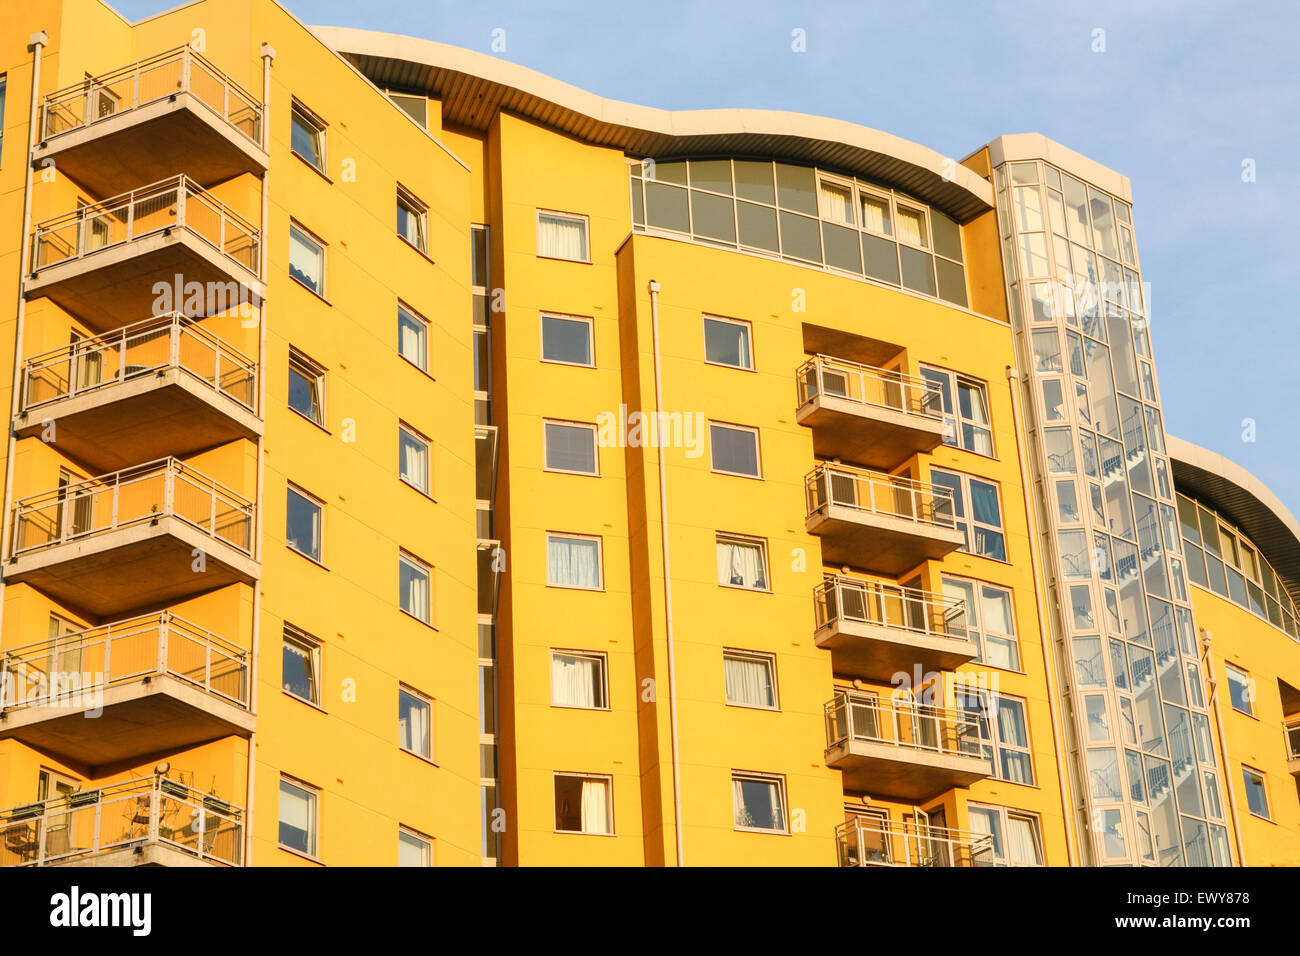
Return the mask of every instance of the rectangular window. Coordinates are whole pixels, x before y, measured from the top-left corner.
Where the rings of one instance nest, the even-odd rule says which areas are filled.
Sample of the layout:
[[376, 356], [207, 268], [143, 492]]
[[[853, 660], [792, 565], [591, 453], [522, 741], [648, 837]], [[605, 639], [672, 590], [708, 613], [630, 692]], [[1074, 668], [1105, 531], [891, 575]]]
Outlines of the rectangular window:
[[754, 428], [709, 422], [712, 471], [718, 473], [757, 478], [761, 477], [758, 430]]
[[728, 649], [723, 649], [725, 699], [728, 705], [771, 710], [778, 710], [775, 656], [770, 654]]
[[992, 761], [993, 777], [1015, 783], [1034, 785], [1034, 779], [1024, 701], [984, 691], [963, 689], [959, 687], [956, 691], [956, 708], [969, 716], [978, 729], [983, 755]]
[[1230, 664], [1225, 664], [1229, 687], [1231, 704], [1234, 710], [1253, 717], [1254, 683], [1248, 673]]
[[949, 629], [956, 634], [963, 630], [981, 651], [976, 659], [993, 667], [1016, 671], [1020, 669], [1012, 595], [1010, 590], [981, 582], [943, 575], [942, 584], [944, 596], [964, 601], [965, 615], [949, 622]]
[[945, 422], [944, 443], [990, 457], [993, 453], [987, 387], [984, 382], [943, 369], [921, 366], [922, 377], [938, 390]]
[[425, 494], [429, 494], [430, 480], [429, 474], [430, 444], [428, 439], [404, 423], [399, 423], [399, 473], [401, 480]]
[[280, 780], [279, 825], [278, 841], [280, 846], [314, 857], [317, 853], [318, 817], [319, 790], [308, 785], [282, 776]]
[[431, 838], [402, 826], [399, 830], [399, 840], [398, 867], [431, 867], [433, 842]]
[[595, 476], [599, 474], [597, 455], [597, 429], [595, 425], [579, 423], [544, 421], [544, 470]]
[[583, 262], [589, 262], [588, 243], [588, 219], [584, 216], [549, 211], [537, 210], [537, 233], [538, 255], [542, 257]]
[[716, 534], [716, 550], [719, 585], [763, 591], [769, 590], [768, 580], [766, 543], [763, 539], [727, 534]]
[[597, 590], [602, 590], [601, 539], [597, 537], [556, 534], [547, 534], [548, 586], [557, 587]]
[[591, 318], [542, 314], [542, 361], [590, 367], [594, 366], [592, 323]]
[[7, 80], [7, 75], [0, 74], [0, 164], [2, 164], [3, 152], [3, 141], [4, 119], [6, 98]]
[[321, 297], [325, 296], [325, 250], [323, 242], [297, 224], [291, 222], [289, 269], [291, 277]]
[[600, 710], [608, 710], [607, 687], [607, 660], [605, 654], [597, 652], [551, 650], [551, 702], [554, 707]]
[[428, 251], [427, 229], [428, 225], [427, 206], [410, 192], [399, 184], [397, 188], [396, 208], [397, 222], [397, 235], [421, 252], [427, 255]]
[[429, 698], [409, 687], [399, 685], [399, 747], [426, 759], [432, 759], [432, 703]]
[[596, 834], [612, 834], [612, 780], [609, 776], [557, 773], [554, 776], [555, 817], [555, 828], [557, 832]]
[[703, 318], [705, 345], [705, 359], [706, 363], [748, 370], [754, 369], [751, 340], [751, 328], [750, 323], [742, 321], [709, 316]]
[[321, 645], [316, 639], [286, 624], [283, 634], [282, 671], [282, 687], [285, 692], [316, 706], [321, 706], [320, 691], [320, 667]]
[[1041, 833], [1038, 819], [1035, 815], [1015, 812], [999, 807], [967, 804], [972, 833], [988, 837], [987, 849], [982, 852], [977, 849], [973, 861], [975, 865], [992, 866], [1043, 866]]
[[401, 610], [428, 624], [432, 624], [431, 603], [431, 566], [404, 552], [399, 555], [399, 605]]
[[325, 368], [291, 346], [289, 355], [288, 406], [323, 428], [325, 419], [324, 406]]
[[424, 96], [387, 92], [386, 94], [391, 101], [427, 131], [428, 113], [428, 99]]
[[1266, 786], [1266, 779], [1263, 773], [1243, 765], [1243, 780], [1247, 796], [1249, 811], [1254, 815], [1267, 819], [1271, 819]]
[[428, 371], [428, 353], [429, 325], [428, 321], [399, 301], [398, 306], [398, 354], [423, 371]]
[[783, 777], [775, 775], [733, 772], [732, 777], [734, 824], [735, 830], [777, 833], [787, 833], [785, 818], [785, 782]]
[[928, 232], [926, 224], [926, 214], [923, 210], [909, 207], [899, 203], [897, 207], [897, 232], [899, 240], [905, 243], [922, 248], [928, 248]]
[[326, 169], [326, 124], [314, 113], [295, 99], [291, 108], [291, 150], [323, 174]]
[[287, 491], [286, 543], [289, 547], [317, 562], [322, 561], [323, 515], [323, 502], [290, 484]]
[[953, 509], [957, 527], [965, 533], [966, 541], [963, 551], [1000, 561], [1007, 561], [998, 487], [996, 483], [953, 472], [947, 472], [932, 468], [930, 473], [931, 481], [937, 486], [950, 489], [953, 495]]

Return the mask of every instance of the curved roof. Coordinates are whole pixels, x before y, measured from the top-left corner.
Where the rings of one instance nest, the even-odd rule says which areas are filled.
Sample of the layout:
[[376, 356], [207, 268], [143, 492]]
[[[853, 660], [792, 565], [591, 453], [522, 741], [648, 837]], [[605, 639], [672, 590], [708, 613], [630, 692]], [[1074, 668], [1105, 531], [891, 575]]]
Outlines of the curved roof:
[[895, 187], [929, 203], [963, 222], [993, 207], [993, 186], [968, 168], [935, 151], [890, 134], [840, 120], [790, 112], [743, 109], [668, 111], [604, 98], [506, 60], [438, 42], [392, 34], [348, 28], [318, 26], [312, 31], [378, 85], [407, 90], [422, 90], [441, 101], [444, 123], [484, 131], [499, 110], [507, 110], [596, 145], [618, 148], [639, 158], [720, 155], [768, 157], [845, 170]]
[[1293, 596], [1300, 598], [1300, 528], [1300, 523], [1284, 504], [1257, 478], [1241, 466], [1223, 456], [1173, 436], [1167, 436], [1167, 450], [1171, 459], [1176, 487], [1198, 498], [1233, 520], [1286, 578]]

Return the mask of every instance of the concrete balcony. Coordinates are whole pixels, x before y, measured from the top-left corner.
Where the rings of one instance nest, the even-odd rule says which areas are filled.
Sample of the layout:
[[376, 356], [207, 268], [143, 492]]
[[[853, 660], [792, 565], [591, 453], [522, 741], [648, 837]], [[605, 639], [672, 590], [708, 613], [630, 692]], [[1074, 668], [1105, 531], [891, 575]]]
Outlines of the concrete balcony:
[[945, 424], [942, 411], [942, 395], [937, 387], [923, 380], [893, 371], [819, 355], [802, 365], [797, 373], [799, 405], [796, 414], [798, 423], [812, 428], [814, 452], [822, 458], [841, 459], [874, 468], [891, 469], [903, 463], [916, 453], [931, 451], [943, 442]]
[[806, 478], [807, 532], [820, 536], [824, 563], [845, 565], [889, 576], [901, 576], [926, 560], [941, 558], [963, 545], [965, 537], [955, 522], [953, 497], [948, 489], [900, 477], [837, 464], [821, 463]]
[[253, 359], [178, 313], [163, 318], [141, 322], [29, 358], [23, 368], [19, 408], [13, 429], [19, 437], [52, 435], [52, 444], [98, 471], [109, 471], [171, 455], [183, 456], [240, 438], [255, 440], [263, 431], [257, 412], [259, 368]]
[[199, 283], [205, 292], [203, 315], [261, 302], [265, 290], [259, 278], [261, 231], [183, 174], [43, 221], [35, 226], [32, 238], [31, 272], [24, 286], [28, 300], [45, 296], [81, 318], [96, 332], [106, 332], [155, 313], [156, 283], [183, 284]]
[[840, 692], [825, 707], [828, 741], [826, 765], [842, 771], [844, 791], [861, 792], [921, 803], [956, 787], [965, 787], [992, 774], [991, 761], [983, 755], [978, 717], [961, 711], [861, 693]]
[[7, 581], [28, 583], [56, 600], [95, 617], [115, 616], [141, 607], [158, 607], [235, 582], [252, 583], [260, 573], [252, 554], [255, 504], [176, 459], [163, 459], [20, 499], [15, 506], [12, 544], [5, 576]]
[[4, 651], [0, 663], [0, 739], [13, 739], [71, 762], [98, 767], [199, 744], [231, 735], [249, 736], [255, 724], [249, 709], [249, 651], [165, 611], [69, 634]]
[[189, 46], [167, 51], [103, 75], [89, 78], [46, 95], [41, 105], [40, 140], [32, 154], [36, 165], [53, 158], [59, 170], [97, 195], [110, 195], [166, 177], [182, 169], [199, 184], [207, 187], [244, 173], [260, 174], [268, 168], [268, 157], [263, 140], [263, 103]]
[[911, 821], [888, 820], [866, 815], [852, 815], [836, 829], [836, 841], [840, 867], [964, 867], [993, 865], [993, 836], [927, 825]]
[[884, 583], [838, 576], [829, 578], [815, 590], [816, 644], [831, 652], [834, 673], [889, 684], [897, 673], [913, 674], [918, 665], [923, 673], [952, 670], [978, 656], [979, 650], [966, 631], [966, 602], [930, 592]]
[[164, 777], [154, 775], [97, 788], [60, 795], [44, 801], [0, 811], [0, 865], [100, 867], [147, 866], [241, 866], [243, 858], [243, 809]]

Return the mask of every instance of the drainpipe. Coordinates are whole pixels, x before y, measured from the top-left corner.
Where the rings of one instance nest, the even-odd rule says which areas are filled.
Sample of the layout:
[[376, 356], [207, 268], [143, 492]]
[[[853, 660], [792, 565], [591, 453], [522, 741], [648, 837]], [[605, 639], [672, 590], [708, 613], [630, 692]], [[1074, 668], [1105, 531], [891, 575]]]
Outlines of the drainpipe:
[[33, 57], [27, 151], [24, 161], [26, 167], [20, 257], [21, 269], [19, 278], [10, 419], [7, 425], [8, 436], [5, 468], [3, 529], [0, 533], [0, 635], [3, 635], [4, 596], [3, 561], [9, 556], [12, 516], [12, 499], [16, 437], [12, 426], [19, 410], [23, 362], [25, 315], [25, 286], [30, 265], [33, 174], [31, 159], [36, 140], [41, 67], [43, 49], [49, 43], [46, 31], [38, 31], [30, 36]]
[[[669, 545], [669, 525], [666, 480], [666, 461], [662, 443], [656, 440], [658, 465], [659, 496], [663, 567], [670, 720], [670, 730], [674, 800], [674, 822], [677, 866], [684, 866], [684, 841], [682, 823], [679, 746], [675, 675], [675, 654]], [[661, 371], [658, 298], [661, 287], [653, 278], [648, 285], [651, 307], [655, 388], [655, 423], [657, 435], [661, 422], [660, 413], [663, 407]]]
[[1210, 702], [1214, 712], [1219, 741], [1220, 756], [1223, 762], [1221, 777], [1223, 779], [1233, 825], [1233, 830], [1238, 856], [1238, 866], [1246, 866], [1244, 847], [1231, 773], [1231, 766], [1219, 699], [1217, 695], [1218, 682], [1215, 673], [1211, 651], [1212, 633], [1206, 629], [1201, 627], [1202, 661], [1205, 668]]
[[1040, 539], [1036, 513], [1032, 503], [1032, 493], [1021, 425], [1028, 425], [1021, 413], [1017, 372], [1012, 366], [1006, 366], [1006, 373], [1014, 416], [1018, 426], [1015, 430], [1017, 451], [1026, 516], [1029, 526], [1029, 542], [1035, 597], [1040, 625], [1039, 629], [1049, 696], [1049, 703], [1060, 793], [1067, 844], [1067, 857], [1070, 867], [1078, 866], [1069, 786], [1063, 752], [1064, 738], [1058, 711], [1058, 698], [1055, 674], [1055, 657], [1049, 633], [1044, 584], [1040, 576], [1040, 561], [1038, 547]]

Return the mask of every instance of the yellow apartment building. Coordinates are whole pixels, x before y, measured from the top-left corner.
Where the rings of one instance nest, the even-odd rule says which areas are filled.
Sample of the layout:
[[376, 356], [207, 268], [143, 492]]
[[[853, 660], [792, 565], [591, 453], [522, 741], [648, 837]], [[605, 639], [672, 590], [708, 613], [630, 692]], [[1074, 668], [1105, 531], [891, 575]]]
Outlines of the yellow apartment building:
[[667, 112], [602, 98], [494, 57], [410, 37], [305, 25], [273, 0], [199, 0], [132, 24], [99, 0], [36, 0], [0, 10], [0, 293], [0, 362], [11, 362], [0, 568], [0, 863], [7, 865], [1162, 866], [1300, 864], [1300, 632], [1300, 522], [1250, 473], [1165, 432], [1127, 178], [1037, 134], [999, 137], [959, 161], [879, 131], [814, 116], [746, 110]]

